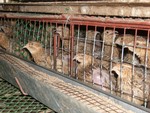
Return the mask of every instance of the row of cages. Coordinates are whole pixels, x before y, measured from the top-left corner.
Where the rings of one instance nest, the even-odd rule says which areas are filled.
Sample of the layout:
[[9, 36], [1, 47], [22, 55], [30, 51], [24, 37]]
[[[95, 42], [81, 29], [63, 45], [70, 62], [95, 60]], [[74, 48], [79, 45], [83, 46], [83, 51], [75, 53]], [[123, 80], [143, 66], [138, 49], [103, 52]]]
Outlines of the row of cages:
[[26, 60], [30, 61], [47, 69], [56, 71], [60, 73], [83, 82], [86, 82], [86, 84], [90, 84], [107, 92], [120, 97], [126, 100], [141, 106], [147, 107], [149, 100], [148, 101], [149, 94], [150, 76], [149, 69], [150, 64], [149, 55], [150, 51], [149, 44], [149, 28], [143, 28], [139, 26], [129, 25], [131, 27], [127, 27], [127, 24], [123, 24], [120, 26], [116, 24], [109, 25], [104, 22], [97, 22], [97, 23], [79, 20], [75, 22], [73, 21], [52, 19], [50, 18], [46, 20], [42, 19], [34, 18], [6, 18], [0, 17], [0, 42], [1, 50], [6, 51]]

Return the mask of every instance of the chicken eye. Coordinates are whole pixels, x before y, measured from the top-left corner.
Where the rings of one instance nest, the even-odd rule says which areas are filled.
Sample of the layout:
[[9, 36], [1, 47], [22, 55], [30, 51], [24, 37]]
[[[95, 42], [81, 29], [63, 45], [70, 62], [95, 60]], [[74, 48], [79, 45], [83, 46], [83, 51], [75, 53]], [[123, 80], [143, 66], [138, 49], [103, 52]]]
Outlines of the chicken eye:
[[137, 44], [138, 45], [139, 45], [138, 41]]
[[110, 32], [106, 31], [107, 34]]
[[81, 62], [80, 63], [77, 59], [76, 61], [79, 65]]

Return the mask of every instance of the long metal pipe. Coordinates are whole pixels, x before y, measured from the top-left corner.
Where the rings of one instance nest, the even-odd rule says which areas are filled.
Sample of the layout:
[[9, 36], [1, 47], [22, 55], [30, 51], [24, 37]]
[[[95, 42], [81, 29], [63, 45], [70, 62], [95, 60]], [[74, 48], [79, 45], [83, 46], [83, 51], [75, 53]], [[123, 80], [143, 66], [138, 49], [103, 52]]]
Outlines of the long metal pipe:
[[31, 16], [28, 15], [28, 16], [24, 14], [20, 14], [10, 13], [11, 14], [6, 13], [2, 13], [1, 12], [0, 17], [8, 19], [10, 18], [15, 19], [23, 19], [33, 21], [51, 22], [64, 23], [67, 21], [67, 17], [70, 16], [69, 21], [68, 23], [71, 24], [71, 23], [77, 25], [81, 25], [102, 26], [110, 27], [114, 26], [118, 28], [130, 28], [143, 30], [148, 29], [150, 29], [150, 20], [148, 19], [143, 20], [139, 19], [134, 19], [128, 18], [122, 19], [124, 18], [113, 18], [97, 17], [80, 16], [74, 17], [76, 16], [64, 15], [50, 15], [52, 16], [46, 15], [42, 15], [44, 16], [38, 15], [34, 15], [34, 14]]

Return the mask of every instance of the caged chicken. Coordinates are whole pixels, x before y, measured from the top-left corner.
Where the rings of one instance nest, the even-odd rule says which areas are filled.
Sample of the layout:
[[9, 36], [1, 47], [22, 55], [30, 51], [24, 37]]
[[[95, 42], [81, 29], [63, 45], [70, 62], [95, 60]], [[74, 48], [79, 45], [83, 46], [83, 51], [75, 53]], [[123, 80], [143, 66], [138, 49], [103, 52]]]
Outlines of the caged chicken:
[[[127, 35], [118, 35], [115, 41], [116, 44], [122, 46], [124, 43], [124, 47], [125, 46], [129, 45], [127, 44], [135, 40], [135, 36], [130, 34], [125, 34]], [[136, 36], [136, 40], [142, 41], [146, 41], [145, 37], [140, 36]], [[133, 44], [134, 44], [134, 43], [133, 42]]]
[[88, 30], [87, 33], [87, 37], [81, 37], [76, 41], [75, 50], [76, 53], [84, 53], [85, 51], [85, 54], [93, 56], [91, 55], [94, 55], [94, 57], [98, 57], [100, 54], [101, 46], [100, 37], [101, 39], [100, 32], [91, 30]]
[[[33, 58], [35, 63], [39, 65], [47, 68], [50, 69], [54, 68], [54, 60], [53, 56], [50, 56], [49, 52], [48, 54], [48, 49], [45, 53], [45, 48], [43, 48], [42, 44], [39, 42], [35, 41], [31, 41], [27, 43], [23, 48], [28, 50], [31, 54]], [[56, 61], [56, 70], [60, 72], [65, 72], [63, 73], [68, 74], [68, 56], [64, 56], [61, 60], [61, 58], [57, 58]]]
[[[117, 64], [113, 67], [111, 71], [114, 75], [115, 76], [117, 77], [117, 93], [118, 91], [117, 95], [119, 95], [123, 98], [129, 101], [133, 101], [132, 102], [137, 104], [139, 105], [143, 105], [144, 103], [145, 98], [147, 99], [148, 98], [149, 90], [149, 83], [150, 83], [149, 81], [150, 77], [149, 72], [146, 73], [147, 75], [144, 83], [144, 69], [140, 67], [134, 67], [134, 71], [131, 64], [122, 63], [122, 64], [119, 63]], [[144, 92], [145, 89], [145, 93]], [[145, 96], [143, 95], [145, 94]]]
[[[121, 51], [119, 47], [115, 44], [114, 43], [115, 40], [117, 35], [118, 35], [118, 32], [113, 30], [106, 30], [102, 33], [101, 38], [102, 42], [101, 53], [100, 59], [102, 60], [102, 64], [105, 68], [109, 70], [110, 68], [110, 61], [113, 60], [113, 62], [117, 62], [120, 61], [120, 51]], [[112, 60], [111, 58], [112, 55]]]
[[[146, 61], [146, 56], [147, 58], [147, 67], [150, 68], [150, 61], [149, 57], [150, 53], [150, 46], [148, 42], [148, 49], [147, 47], [147, 43], [145, 41], [141, 41], [137, 40], [135, 44], [136, 44], [135, 49], [134, 49], [133, 45], [134, 41], [131, 42], [127, 45], [131, 45], [127, 47], [129, 50], [129, 51], [134, 52], [136, 56], [140, 59], [140, 64], [145, 65]], [[147, 53], [147, 57], [146, 55]]]
[[116, 37], [118, 34], [118, 32], [113, 30], [105, 30], [102, 34], [102, 40], [104, 44], [104, 47], [101, 48], [105, 48], [103, 50], [104, 55], [103, 53], [104, 60], [107, 59], [105, 60], [110, 60], [111, 52], [112, 54], [112, 50], [113, 48], [113, 53], [112, 58], [115, 60], [119, 59], [120, 55], [120, 53], [119, 48], [115, 45], [113, 45], [114, 42]]
[[114, 30], [110, 30], [112, 29], [108, 30], [104, 30], [101, 36], [102, 36], [102, 40], [103, 40], [105, 44], [109, 44], [112, 45], [116, 38], [118, 34], [118, 32]]
[[[130, 34], [125, 34], [127, 35], [118, 35], [118, 36], [115, 42], [117, 45], [122, 47], [123, 50], [124, 48], [123, 56], [124, 56], [123, 60], [124, 58], [124, 62], [131, 63], [136, 65], [140, 63], [140, 60], [138, 56], [136, 54], [133, 61], [133, 51], [131, 51], [127, 49], [129, 45], [129, 42], [131, 47], [131, 41], [132, 43], [135, 39], [135, 36]], [[146, 42], [146, 38], [141, 36], [136, 36], [136, 40], [144, 42]], [[134, 44], [133, 42], [132, 46]]]
[[5, 50], [9, 52], [11, 52], [12, 48], [12, 41], [9, 40], [11, 39], [7, 36], [6, 35], [4, 32], [0, 32], [0, 47]]
[[22, 47], [18, 46], [22, 44], [21, 43], [19, 44], [16, 43], [13, 38], [8, 37], [4, 32], [0, 32], [0, 46], [2, 49], [8, 51], [6, 52], [14, 53], [18, 56], [23, 58], [26, 57], [27, 57], [28, 60], [32, 60], [32, 57], [30, 56], [31, 55], [26, 52], [26, 51], [19, 49]]
[[74, 55], [76, 56], [72, 59], [80, 64], [78, 64], [78, 69], [82, 69], [81, 70], [85, 67], [88, 67], [92, 62], [92, 56], [81, 53], [80, 53], [76, 55]]
[[16, 24], [16, 21], [8, 21], [6, 22], [2, 23], [4, 24], [0, 23], [0, 27], [3, 32], [10, 38], [12, 38], [13, 34], [13, 30]]
[[[80, 53], [76, 55], [75, 55], [73, 59], [73, 61], [75, 61], [77, 65], [77, 69], [76, 67], [77, 71], [77, 77], [82, 80], [83, 80], [83, 79], [84, 73], [83, 75], [84, 72], [87, 73], [87, 71], [91, 70], [92, 68], [93, 67], [89, 68], [92, 64], [93, 58], [92, 56], [81, 53]], [[85, 78], [85, 80], [90, 81], [91, 81], [91, 77], [89, 75], [88, 77], [86, 73]], [[98, 65], [98, 62], [97, 63]]]
[[[125, 62], [125, 63], [134, 64], [134, 65], [139, 65], [140, 62], [140, 59], [138, 58], [138, 56], [132, 53], [134, 53], [128, 50], [126, 50], [126, 48], [125, 49], [126, 51], [123, 57], [123, 62]], [[133, 58], [133, 56], [135, 57]], [[133, 60], [134, 59], [134, 60]]]
[[[76, 63], [77, 64], [76, 67], [77, 65], [76, 70], [76, 77], [80, 80], [84, 80], [90, 82], [92, 82], [92, 69], [98, 67], [99, 61], [98, 63], [98, 59], [94, 59], [94, 57], [92, 57], [92, 56], [81, 53], [80, 53], [76, 55], [75, 56], [73, 59]], [[93, 60], [97, 60], [97, 62], [95, 61]], [[96, 76], [95, 78], [97, 78]]]
[[[111, 79], [109, 79], [111, 76], [112, 83], [112, 87], [113, 91], [115, 90], [116, 80], [114, 76], [109, 75], [108, 70], [107, 72], [105, 68], [100, 69], [99, 65], [100, 61], [99, 59], [96, 59], [89, 55], [83, 54], [77, 54], [74, 58], [74, 60], [76, 60], [78, 64], [77, 67], [77, 73], [78, 79], [82, 80], [84, 79], [86, 80], [85, 81], [93, 83], [98, 85], [102, 87], [101, 88], [105, 91], [110, 91], [110, 82], [109, 80]], [[86, 60], [84, 62], [84, 56]], [[84, 77], [84, 71], [85, 73], [85, 79]]]
[[34, 41], [30, 41], [32, 42], [28, 42], [23, 48], [23, 49], [27, 49], [31, 54], [33, 58], [35, 63], [39, 65], [50, 69], [51, 67], [51, 60], [50, 56], [46, 53], [45, 52], [44, 48], [43, 48], [41, 43]]
[[[116, 80], [114, 76], [110, 75], [108, 71], [106, 71], [106, 69], [102, 67], [102, 70], [99, 66], [100, 61], [99, 59], [95, 59], [95, 58], [89, 55], [83, 54], [78, 54], [72, 59], [77, 62], [78, 66], [77, 64], [77, 78], [80, 80], [85, 80], [85, 81], [93, 83], [98, 85], [101, 86], [102, 89], [106, 91], [110, 91], [110, 83], [109, 78], [111, 78], [112, 82], [112, 89], [115, 90]], [[84, 74], [85, 72], [85, 76]]]

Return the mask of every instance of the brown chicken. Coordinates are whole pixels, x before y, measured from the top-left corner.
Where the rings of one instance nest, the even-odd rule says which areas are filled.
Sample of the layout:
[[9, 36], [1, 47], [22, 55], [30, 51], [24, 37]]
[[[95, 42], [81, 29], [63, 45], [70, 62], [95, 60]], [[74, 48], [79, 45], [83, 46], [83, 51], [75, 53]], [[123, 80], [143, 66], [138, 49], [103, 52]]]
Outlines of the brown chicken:
[[80, 53], [76, 55], [73, 59], [74, 62], [76, 62], [77, 66], [76, 70], [77, 68], [77, 75], [75, 75], [79, 78], [78, 79], [82, 80], [86, 79], [84, 80], [88, 81], [92, 82], [91, 81], [90, 77], [86, 74], [85, 75], [85, 79], [84, 76], [84, 72], [87, 73], [87, 71], [92, 70], [88, 68], [91, 66], [92, 62], [92, 56]]
[[5, 33], [1, 32], [0, 33], [0, 46], [7, 51], [10, 51], [10, 45], [11, 47], [10, 40], [6, 35]]
[[[87, 33], [87, 40], [85, 45], [85, 40], [83, 41], [79, 41], [76, 46], [75, 48], [75, 52], [80, 53], [78, 54], [83, 53], [84, 53], [84, 49], [86, 50], [85, 52], [86, 55], [90, 56], [94, 55], [94, 59], [95, 58], [99, 58], [100, 60], [102, 53], [101, 51], [102, 47], [101, 49], [102, 44], [101, 39], [100, 32], [96, 31], [97, 32], [90, 30], [88, 30]], [[104, 68], [109, 70], [110, 66], [110, 62], [111, 50], [112, 45], [104, 45], [104, 50], [102, 62], [102, 65]], [[106, 39], [108, 38], [109, 41], [109, 37], [110, 39], [111, 37], [110, 36], [114, 37], [113, 36], [114, 31], [110, 30], [106, 30], [105, 33], [106, 31], [106, 37], [107, 35], [109, 36], [105, 38]], [[114, 53], [117, 57], [119, 54], [118, 48], [116, 48], [114, 47], [115, 50]], [[94, 40], [94, 36], [96, 41], [95, 44], [95, 46], [93, 46], [94, 42], [93, 44]], [[104, 34], [103, 32], [102, 37]], [[108, 44], [109, 44], [111, 43], [108, 41], [109, 42]], [[92, 53], [94, 52], [94, 54]], [[86, 46], [86, 49], [85, 48]], [[94, 48], [94, 51], [93, 50]]]
[[133, 45], [134, 41], [133, 41], [127, 44], [131, 46], [126, 47], [130, 50], [129, 51], [136, 53], [134, 54], [137, 55], [140, 60], [140, 64], [145, 65], [146, 59], [145, 61], [146, 57], [146, 52], [147, 50], [147, 65], [149, 69], [150, 67], [150, 57], [149, 59], [150, 51], [150, 46], [148, 43], [148, 51], [147, 49], [146, 51], [147, 45], [145, 41], [141, 41], [137, 40], [136, 43], [135, 52], [134, 49]]
[[6, 26], [1, 26], [1, 28], [6, 35], [11, 38], [13, 35], [13, 28]]
[[60, 36], [60, 38], [67, 39], [71, 38], [68, 36], [70, 36], [70, 32], [69, 27], [65, 26], [64, 27], [62, 26], [58, 26], [56, 29], [56, 34], [57, 32]]
[[[124, 48], [127, 48], [129, 44], [130, 43], [134, 41], [135, 40], [135, 36], [130, 34], [126, 34], [125, 36], [123, 35], [118, 35], [118, 36], [115, 42], [116, 44], [122, 47], [124, 44]], [[133, 53], [128, 50], [124, 49], [124, 54], [123, 52], [124, 59], [123, 57], [124, 61], [125, 62], [137, 64], [139, 64], [139, 60], [140, 60], [137, 56], [136, 54], [135, 57], [134, 62], [133, 59]], [[146, 38], [141, 36], [137, 36], [136, 39], [143, 42], [144, 40], [146, 43]]]
[[[82, 54], [78, 54], [74, 57], [74, 61], [75, 60], [79, 63], [78, 67], [81, 69], [83, 69], [85, 67], [86, 68], [87, 67], [91, 67], [89, 66], [93, 65], [92, 68], [95, 68], [100, 66], [101, 65], [103, 66], [101, 67], [104, 67], [106, 69], [103, 65], [104, 65], [103, 63], [102, 65], [100, 59], [97, 59], [89, 55], [84, 54], [86, 55]], [[85, 58], [85, 63], [84, 60], [84, 56]]]
[[[123, 35], [118, 35], [115, 41], [116, 44], [122, 46], [124, 43], [125, 46], [129, 44], [127, 43], [129, 43], [135, 40], [135, 36], [130, 34], [126, 34], [125, 36]], [[144, 42], [143, 41], [147, 42], [146, 41], [146, 38], [141, 36], [138, 36], [137, 35], [136, 40]], [[134, 43], [133, 42], [133, 44], [134, 44]]]
[[[101, 86], [101, 87], [103, 90], [108, 92], [109, 90], [110, 92], [110, 83], [109, 79], [110, 81], [109, 77], [111, 77], [112, 83], [112, 88], [114, 92], [115, 88], [116, 80], [114, 76], [109, 75], [108, 71], [102, 67], [102, 69], [100, 69], [99, 64], [100, 66], [100, 61], [99, 59], [95, 59], [95, 58], [89, 55], [83, 54], [77, 54], [74, 58], [75, 62], [76, 60], [78, 64], [77, 67], [77, 76], [79, 80], [84, 80], [91, 83], [93, 82], [93, 83], [98, 85]], [[84, 60], [84, 56], [85, 58], [85, 63]], [[85, 72], [85, 76], [84, 74]]]
[[84, 53], [84, 49], [85, 50], [85, 54], [90, 55], [92, 56], [94, 53], [94, 57], [99, 57], [100, 56], [101, 44], [100, 40], [101, 36], [100, 38], [100, 32], [96, 31], [96, 32], [92, 30], [88, 30], [87, 33], [87, 40], [84, 39], [86, 38], [79, 38], [79, 40], [76, 40], [79, 42], [76, 42], [75, 48], [75, 52], [80, 53]]
[[[105, 30], [102, 34], [102, 39], [104, 43], [103, 55], [104, 59], [109, 60], [110, 60], [111, 55], [112, 51], [112, 46], [113, 42], [118, 34], [117, 35], [117, 31], [109, 30]], [[113, 45], [113, 53], [112, 57], [115, 61], [116, 60], [120, 57], [120, 53], [119, 48], [115, 45]]]
[[10, 38], [12, 38], [13, 34], [13, 30], [16, 24], [16, 21], [6, 21], [8, 22], [4, 22], [0, 27], [5, 34]]
[[[29, 42], [22, 48], [26, 48], [31, 54], [33, 58], [35, 63], [39, 65], [47, 68], [50, 69], [52, 68], [53, 70], [54, 66], [54, 61], [53, 56], [50, 56], [47, 51], [46, 53], [44, 48], [43, 48], [41, 43], [40, 42], [32, 41], [30, 42]], [[56, 70], [60, 72], [65, 72], [63, 73], [68, 74], [68, 69], [67, 65], [68, 67], [68, 62], [65, 57], [66, 57], [68, 56], [64, 56], [63, 60], [61, 59], [57, 58], [56, 61]], [[63, 64], [62, 62], [63, 61]]]
[[96, 40], [100, 40], [101, 37], [100, 34], [101, 36], [100, 32], [92, 30], [88, 30], [87, 33], [87, 39], [90, 40], [94, 41], [94, 37], [95, 39]]
[[140, 61], [140, 60], [136, 54], [134, 57], [134, 61], [133, 58], [133, 52], [132, 52], [128, 50], [128, 52], [124, 54], [123, 62], [136, 65], [139, 65]]
[[105, 44], [106, 44], [113, 45], [111, 44], [115, 41], [117, 34], [118, 36], [118, 32], [113, 30], [106, 30], [102, 33], [101, 37]]
[[[123, 98], [129, 101], [133, 101], [134, 104], [135, 103], [139, 105], [142, 105], [144, 102], [144, 95], [143, 97], [144, 93], [143, 91], [144, 89], [144, 70], [140, 67], [135, 67], [134, 72], [134, 76], [133, 74], [132, 67], [132, 65], [123, 63], [122, 65], [118, 63], [119, 64], [117, 64], [113, 67], [111, 71], [114, 75], [115, 76], [117, 77], [117, 83], [118, 95], [119, 95]], [[148, 72], [147, 75], [145, 83], [145, 98], [148, 98], [149, 88], [149, 78], [150, 76]], [[132, 93], [133, 95], [133, 100], [132, 99]], [[118, 92], [122, 92], [122, 94], [120, 93]], [[133, 76], [132, 78], [132, 74]]]
[[73, 59], [73, 60], [78, 62], [78, 64], [79, 62], [78, 69], [82, 69], [81, 70], [85, 67], [89, 67], [87, 66], [91, 65], [92, 61], [92, 56], [80, 53], [76, 55]]
[[[114, 40], [115, 42], [116, 37], [118, 34], [118, 32], [113, 30], [105, 30], [102, 34], [102, 42], [103, 40], [102, 46], [101, 55], [100, 59], [102, 59], [102, 63], [105, 68], [109, 69], [110, 67], [110, 61], [113, 60], [113, 62], [117, 62], [120, 61], [120, 48], [118, 48], [115, 44], [112, 46]], [[112, 55], [112, 60], [111, 58]]]
[[8, 37], [7, 35], [6, 37], [6, 34], [2, 32], [0, 32], [0, 47], [8, 52], [13, 53], [18, 56], [22, 58], [26, 58], [25, 57], [27, 58], [25, 59], [32, 60], [32, 58], [30, 54], [26, 51], [22, 50], [21, 47], [22, 43], [20, 41], [20, 44], [15, 43], [13, 39]]
[[50, 69], [51, 67], [51, 60], [50, 56], [46, 53], [45, 52], [44, 48], [43, 48], [41, 43], [37, 42], [30, 41], [32, 42], [28, 42], [23, 48], [26, 48], [31, 54], [35, 62], [35, 63], [39, 65]]

